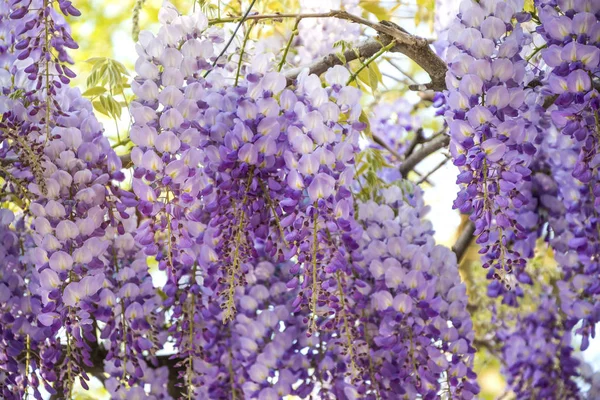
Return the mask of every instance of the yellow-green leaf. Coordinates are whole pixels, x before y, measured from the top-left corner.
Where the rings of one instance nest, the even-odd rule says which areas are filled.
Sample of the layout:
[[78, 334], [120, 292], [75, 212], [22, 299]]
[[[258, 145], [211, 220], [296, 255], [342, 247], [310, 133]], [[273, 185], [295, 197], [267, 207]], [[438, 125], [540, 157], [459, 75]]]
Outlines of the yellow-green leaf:
[[108, 116], [109, 115], [107, 111], [104, 106], [100, 100], [97, 100], [92, 103], [95, 110], [103, 114]]
[[360, 81], [366, 85], [370, 87], [370, 83], [369, 76], [368, 68], [364, 68], [359, 72], [357, 76]]
[[370, 64], [370, 66], [373, 70], [377, 78], [378, 82], [383, 82], [383, 77], [381, 73], [377, 63], [374, 62]]
[[104, 94], [106, 91], [107, 90], [103, 87], [99, 86], [94, 86], [96, 87], [92, 87], [86, 90], [83, 94], [84, 97], [93, 97]]
[[388, 10], [380, 5], [379, 6], [379, 1], [370, 1], [366, 0], [359, 3], [359, 6], [364, 10], [375, 15], [379, 20], [389, 20], [390, 16]]
[[379, 80], [374, 68], [376, 65], [375, 63], [371, 63], [367, 69], [368, 69], [369, 84], [374, 93], [377, 89]]
[[94, 57], [86, 60], [85, 62], [95, 65], [101, 62], [105, 62], [106, 60], [106, 58], [102, 57]]

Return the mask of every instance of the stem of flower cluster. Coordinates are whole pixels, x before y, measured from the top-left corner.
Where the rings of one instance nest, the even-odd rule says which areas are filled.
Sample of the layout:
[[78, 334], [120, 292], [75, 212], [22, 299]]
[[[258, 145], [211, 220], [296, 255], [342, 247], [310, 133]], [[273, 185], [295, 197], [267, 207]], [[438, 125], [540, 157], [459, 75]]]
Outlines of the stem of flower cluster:
[[[188, 312], [189, 324], [188, 342], [189, 350], [187, 368], [186, 374], [187, 376], [187, 396], [189, 400], [193, 399], [194, 392], [193, 381], [193, 357], [190, 355], [193, 353], [194, 341], [194, 323], [195, 301], [195, 296], [193, 292], [190, 292], [191, 300], [190, 308]], [[194, 262], [192, 269], [191, 279], [192, 279], [191, 285], [195, 285], [196, 275], [196, 270], [197, 266]]]
[[[71, 360], [72, 351], [71, 346], [71, 333], [67, 329], [66, 336], [66, 352], [65, 361], [67, 364], [67, 368], [66, 389], [66, 398], [71, 398], [73, 383]], [[70, 314], [70, 306], [69, 308], [69, 316]]]
[[30, 365], [30, 353], [31, 349], [30, 336], [28, 333], [26, 336], [26, 353], [25, 372], [25, 376], [24, 374], [25, 382], [25, 392], [26, 400], [29, 396], [29, 392], [28, 390], [29, 382], [28, 376]]
[[[172, 256], [173, 251], [172, 246], [172, 236], [171, 217], [170, 213], [166, 209], [166, 205], [165, 206], [165, 211], [167, 222], [168, 245], [168, 250], [167, 248], [168, 254], [167, 253], [168, 266], [169, 270], [174, 277], [173, 267], [174, 268]], [[170, 199], [170, 192], [167, 188], [166, 197], [166, 204], [170, 204], [169, 203]]]
[[[371, 339], [369, 333], [367, 323], [364, 326], [365, 341], [367, 346], [367, 350], [369, 367], [369, 374], [372, 384], [375, 389], [376, 400], [381, 400], [381, 395], [379, 389], [378, 381], [376, 380], [373, 362], [370, 351]], [[361, 313], [362, 318], [365, 319], [365, 314], [364, 309]]]
[[243, 227], [245, 216], [245, 210], [244, 208], [248, 200], [248, 193], [253, 177], [254, 167], [251, 167], [248, 174], [248, 179], [240, 209], [239, 222], [235, 232], [234, 243], [234, 251], [232, 259], [232, 264], [228, 272], [228, 281], [227, 296], [224, 315], [223, 313], [223, 323], [226, 323], [234, 317], [236, 311], [235, 300], [235, 292], [236, 282], [235, 282], [237, 274], [240, 269], [241, 262], [239, 256], [242, 238]]
[[[46, 143], [49, 139], [50, 135], [50, 76], [49, 66], [50, 61], [46, 56], [45, 77], [45, 86], [46, 94], [45, 111]], [[46, 12], [46, 8], [48, 8], [48, 0], [44, 0], [43, 7], [44, 5], [44, 12], [45, 42], [45, 49], [50, 55], [50, 48], [49, 33], [48, 24], [49, 26], [48, 17], [49, 13]]]
[[340, 273], [339, 269], [336, 273], [336, 279], [339, 293], [342, 312], [342, 315], [345, 333], [347, 343], [348, 353], [350, 360], [351, 368], [353, 375], [357, 370], [355, 362], [352, 333], [351, 333], [346, 312], [346, 305], [342, 282]]
[[232, 400], [236, 400], [237, 399], [237, 395], [235, 386], [235, 382], [233, 366], [233, 355], [231, 350], [231, 346], [230, 345], [228, 350], [229, 354], [229, 361], [228, 365], [229, 379], [231, 387], [231, 394], [232, 392], [231, 398]]
[[120, 299], [121, 305], [121, 313], [122, 335], [122, 339], [121, 337], [123, 348], [123, 363], [122, 361], [123, 369], [121, 379], [124, 382], [126, 382], [127, 368], [127, 363], [128, 359], [127, 354], [127, 322], [125, 316], [125, 305], [123, 299]]
[[268, 205], [273, 215], [274, 219], [279, 231], [280, 235], [285, 247], [289, 249], [289, 245], [285, 237], [285, 233], [281, 225], [279, 217], [277, 213], [274, 205], [270, 196], [268, 189], [264, 183], [261, 179], [257, 177], [259, 184], [260, 185]]
[[317, 317], [318, 284], [317, 273], [317, 252], [318, 248], [317, 235], [318, 231], [317, 222], [318, 216], [316, 210], [317, 204], [315, 203], [315, 208], [313, 218], [313, 238], [312, 261], [312, 289], [310, 311], [312, 312], [311, 321], [309, 327], [309, 332], [314, 333], [317, 329], [316, 323]]

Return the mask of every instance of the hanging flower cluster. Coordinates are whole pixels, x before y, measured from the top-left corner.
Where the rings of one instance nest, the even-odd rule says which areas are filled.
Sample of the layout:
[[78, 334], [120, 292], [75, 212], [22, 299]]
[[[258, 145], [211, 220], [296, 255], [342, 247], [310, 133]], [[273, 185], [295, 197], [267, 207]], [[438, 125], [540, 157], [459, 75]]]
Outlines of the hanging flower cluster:
[[[16, 3], [9, 11], [6, 25], [9, 29], [11, 44], [4, 48], [3, 57], [16, 56], [15, 74], [27, 73], [26, 79], [3, 81], [4, 99], [3, 130], [3, 157], [12, 161], [7, 180], [26, 185], [31, 196], [27, 217], [31, 218], [31, 242], [26, 257], [27, 263], [18, 271], [20, 278], [30, 280], [30, 298], [41, 305], [36, 310], [37, 321], [31, 323], [38, 326], [43, 335], [28, 335], [26, 353], [29, 361], [34, 350], [45, 389], [53, 393], [60, 391], [69, 397], [77, 377], [85, 388], [87, 376], [83, 370], [84, 365], [91, 366], [90, 344], [96, 341], [92, 314], [95, 310], [95, 297], [111, 271], [106, 252], [109, 245], [106, 230], [109, 225], [117, 226], [116, 213], [127, 219], [128, 214], [117, 206], [112, 196], [120, 192], [114, 183], [123, 179], [120, 160], [114, 153], [92, 111], [91, 104], [82, 98], [79, 91], [65, 86], [74, 75], [64, 63], [71, 62], [64, 49], [76, 47], [68, 32], [68, 26], [55, 10], [53, 3], [38, 2], [27, 5]], [[79, 14], [67, 1], [58, 4], [65, 15]], [[40, 379], [33, 373], [31, 386], [37, 389]], [[34, 338], [40, 345], [32, 347], [30, 338]], [[66, 337], [66, 345], [60, 338]]]
[[572, 327], [582, 320], [577, 332], [583, 335], [582, 350], [589, 346], [589, 335], [594, 336], [594, 326], [600, 319], [598, 304], [600, 289], [597, 284], [600, 268], [600, 221], [598, 217], [600, 210], [600, 179], [598, 167], [600, 163], [598, 132], [598, 107], [597, 74], [599, 70], [600, 44], [600, 23], [596, 14], [600, 9], [595, 2], [559, 3], [560, 12], [548, 2], [540, 2], [538, 9], [541, 23], [538, 31], [546, 43], [541, 50], [541, 57], [549, 70], [545, 80], [546, 96], [553, 102], [548, 111], [556, 128], [563, 136], [553, 135], [547, 142], [548, 150], [560, 154], [560, 160], [549, 157], [552, 174], [558, 188], [557, 194], [565, 211], [552, 228], [556, 234], [552, 244], [556, 252], [556, 258], [565, 275], [559, 285], [562, 311], [567, 315], [567, 327]]
[[579, 391], [578, 384], [573, 378], [578, 376], [577, 368], [580, 362], [573, 356], [573, 349], [570, 343], [570, 334], [564, 330], [564, 326], [560, 320], [560, 313], [555, 301], [545, 296], [538, 305], [537, 310], [519, 319], [514, 328], [507, 327], [498, 332], [499, 339], [504, 343], [502, 350], [505, 367], [504, 375], [507, 377], [508, 385], [518, 398], [554, 399], [559, 398], [579, 398]]
[[[244, 79], [237, 85], [227, 85], [225, 78], [217, 70], [204, 80], [198, 72], [210, 65], [207, 60], [213, 49], [210, 37], [203, 38], [197, 34], [206, 28], [206, 19], [200, 14], [186, 25], [186, 18], [166, 8], [162, 16], [164, 26], [157, 38], [142, 33], [143, 53], [136, 66], [139, 75], [134, 84], [134, 90], [142, 102], [134, 103], [135, 124], [131, 139], [141, 146], [131, 151], [134, 164], [134, 190], [148, 212], [161, 218], [162, 224], [147, 222], [139, 233], [140, 241], [155, 247], [152, 237], [157, 230], [166, 230], [168, 252], [161, 262], [169, 265], [175, 259], [190, 268], [196, 262], [207, 274], [205, 284], [221, 296], [225, 321], [235, 317], [234, 293], [236, 286], [244, 285], [246, 264], [256, 258], [252, 243], [262, 241], [269, 256], [280, 261], [288, 260], [300, 250], [298, 267], [304, 266], [306, 286], [313, 277], [311, 303], [314, 311], [323, 261], [317, 260], [318, 232], [331, 219], [335, 230], [334, 209], [339, 208], [342, 216], [350, 209], [348, 186], [352, 179], [352, 159], [362, 124], [358, 123], [360, 91], [345, 85], [350, 75], [343, 67], [335, 67], [325, 75], [330, 88], [323, 88], [317, 76], [300, 75], [295, 92], [286, 88], [285, 75], [270, 71], [270, 63], [266, 55], [256, 58]], [[193, 241], [185, 230], [185, 219], [211, 227], [196, 241], [200, 246], [195, 254], [191, 249]], [[310, 229], [299, 229], [305, 219]], [[166, 217], [160, 213], [162, 207], [167, 208]], [[299, 231], [291, 233], [292, 222]], [[163, 66], [162, 73], [154, 63]], [[173, 37], [163, 37], [170, 31]]]
[[597, 135], [599, 118], [598, 113], [600, 103], [597, 87], [597, 74], [600, 70], [600, 25], [597, 14], [600, 10], [600, 4], [590, 1], [559, 2], [557, 8], [555, 2], [539, 1], [538, 12], [541, 24], [538, 31], [545, 41], [544, 47], [541, 51], [541, 55], [549, 70], [544, 84], [553, 97], [553, 103], [558, 107], [551, 112], [553, 122], [562, 133], [580, 143], [580, 148], [577, 162], [572, 171], [574, 177], [590, 186], [595, 193], [600, 193], [600, 183], [598, 179], [598, 166], [600, 162], [598, 150], [600, 143]]
[[[32, 245], [31, 239], [25, 232], [25, 221], [21, 219], [17, 220], [13, 212], [7, 209], [0, 209], [0, 310], [2, 321], [0, 325], [0, 395], [4, 398], [10, 399], [14, 396], [23, 397], [27, 389], [39, 394], [40, 381], [31, 372], [40, 367], [40, 360], [34, 357], [34, 352], [38, 352], [46, 336], [37, 323], [36, 314], [40, 312], [42, 307], [39, 297], [24, 295], [29, 291], [24, 279], [29, 279], [36, 282], [23, 257], [23, 251]], [[25, 364], [23, 364], [21, 357], [25, 351]], [[44, 379], [41, 385], [48, 385], [48, 380]]]
[[294, 394], [303, 397], [310, 393], [314, 385], [309, 383], [311, 379], [307, 373], [307, 366], [317, 359], [311, 351], [301, 350], [310, 348], [310, 339], [303, 334], [306, 328], [302, 314], [294, 314], [291, 304], [295, 293], [287, 289], [286, 285], [292, 263], [274, 264], [266, 259], [260, 259], [247, 270], [248, 285], [236, 289], [236, 306], [239, 312], [230, 324], [225, 325], [218, 319], [219, 308], [214, 305], [208, 311], [218, 311], [206, 319], [207, 330], [200, 339], [205, 353], [202, 359], [194, 360], [194, 369], [200, 376], [198, 394], [201, 398], [222, 399], [238, 398], [277, 399]]
[[[477, 243], [481, 243], [485, 269], [490, 267], [489, 276], [498, 277], [509, 290], [519, 283], [530, 283], [531, 279], [524, 270], [525, 259], [510, 242], [509, 236], [519, 240], [523, 238], [523, 228], [510, 210], [518, 210], [529, 201], [522, 188], [522, 182], [529, 180], [531, 172], [529, 168], [536, 150], [534, 142], [537, 131], [530, 127], [523, 115], [527, 108], [525, 85], [529, 79], [526, 74], [527, 62], [520, 55], [521, 48], [530, 40], [521, 23], [513, 23], [515, 16], [519, 21], [521, 8], [515, 2], [495, 2], [478, 3], [469, 0], [461, 2], [459, 18], [449, 29], [447, 36], [454, 39], [446, 57], [449, 63], [446, 119], [450, 128], [451, 150], [455, 164], [462, 169], [457, 182], [462, 185], [454, 206], [464, 213], [469, 213], [476, 227]], [[518, 286], [505, 294], [504, 301], [513, 305], [521, 291]]]
[[[407, 140], [410, 133], [416, 134], [421, 122], [418, 116], [411, 115], [411, 111], [414, 107], [410, 102], [402, 98], [390, 102], [382, 102], [373, 107], [373, 117], [370, 119], [372, 132], [385, 142], [397, 155], [403, 155], [406, 151], [409, 144]], [[394, 161], [393, 155], [390, 153], [390, 164]]]
[[[498, 2], [473, 3], [466, 1], [460, 5], [460, 29], [451, 28], [446, 36], [451, 46], [445, 51], [449, 62], [447, 105], [450, 110], [446, 114], [452, 138], [451, 150], [456, 164], [464, 168], [457, 181], [465, 185], [455, 204], [475, 222], [486, 266], [499, 255], [519, 266], [516, 276], [520, 283], [531, 283], [531, 278], [523, 271], [525, 259], [534, 257], [536, 239], [542, 236], [552, 247], [562, 275], [553, 287], [558, 299], [543, 298], [538, 311], [518, 319], [514, 325], [500, 332], [509, 383], [518, 397], [551, 398], [577, 396], [579, 389], [573, 380], [580, 372], [572, 353], [570, 330], [582, 335], [582, 349], [586, 349], [599, 319], [598, 298], [599, 221], [598, 182], [598, 93], [596, 87], [600, 52], [599, 43], [598, 3], [587, 1], [539, 1], [534, 12], [522, 12], [522, 4]], [[488, 294], [493, 297], [503, 294], [505, 303], [516, 305], [514, 294], [523, 294], [521, 289], [509, 293], [497, 280], [489, 285]], [[500, 207], [491, 214], [481, 211], [479, 198], [483, 200], [483, 207]], [[536, 346], [543, 338], [545, 347]]]
[[366, 371], [373, 368], [378, 379], [374, 380], [372, 391], [384, 398], [401, 398], [434, 397], [471, 399], [479, 392], [472, 366], [475, 349], [471, 346], [474, 338], [470, 316], [466, 310], [466, 288], [458, 276], [455, 256], [445, 247], [434, 245], [431, 223], [423, 219], [428, 210], [423, 201], [421, 190], [415, 187], [404, 189], [393, 186], [383, 191], [385, 202], [379, 205], [371, 202], [359, 204], [359, 221], [366, 226], [360, 242], [361, 248], [354, 254], [363, 254], [356, 264], [358, 277], [347, 296], [354, 304], [348, 308], [364, 310], [360, 317], [365, 326], [357, 330], [369, 350], [366, 356], [357, 349], [360, 355], [368, 360]]

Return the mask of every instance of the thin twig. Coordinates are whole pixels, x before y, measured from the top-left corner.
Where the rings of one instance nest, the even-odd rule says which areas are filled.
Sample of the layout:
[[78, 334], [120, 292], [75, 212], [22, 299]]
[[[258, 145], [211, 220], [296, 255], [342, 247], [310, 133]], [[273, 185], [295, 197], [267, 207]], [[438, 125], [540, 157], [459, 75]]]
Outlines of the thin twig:
[[399, 170], [402, 176], [406, 177], [408, 173], [414, 169], [420, 162], [430, 155], [443, 148], [449, 145], [450, 139], [449, 135], [441, 135], [430, 141], [424, 144], [417, 150], [407, 158], [404, 161], [400, 166]]
[[348, 85], [352, 82], [358, 77], [359, 73], [363, 71], [366, 68], [374, 61], [383, 54], [387, 51], [389, 51], [395, 45], [395, 41], [391, 41], [391, 42], [383, 47], [373, 55], [367, 59], [364, 63], [362, 63], [361, 67], [350, 76], [347, 82], [347, 86]]
[[393, 60], [388, 58], [387, 61], [396, 69], [404, 76], [410, 80], [413, 84], [418, 84], [418, 82], [411, 76], [407, 73]]
[[280, 72], [285, 64], [286, 59], [290, 48], [294, 38], [297, 34], [298, 26], [302, 18], [301, 17], [297, 17], [291, 33], [287, 44], [284, 50], [281, 61], [280, 62], [278, 67], [278, 71]]
[[242, 46], [240, 52], [236, 75], [234, 86], [238, 85], [239, 78], [243, 61], [243, 57], [245, 52], [245, 48], [251, 32], [253, 27], [255, 26], [255, 22], [249, 26], [249, 27], [245, 35]]
[[376, 135], [376, 134], [372, 133], [373, 141], [384, 148], [389, 152], [398, 160], [402, 160], [403, 156], [401, 155], [394, 149], [389, 145], [383, 139]]
[[233, 41], [239, 29], [248, 17], [248, 15], [255, 4], [256, 0], [252, 0], [252, 1], [246, 12], [237, 25], [229, 40], [221, 52], [216, 58], [212, 65], [212, 68], [206, 71], [204, 77], [205, 79], [208, 75], [217, 64], [219, 59], [224, 55], [226, 51]]
[[415, 136], [409, 145], [407, 149], [404, 154], [405, 158], [410, 156], [411, 155], [418, 144], [423, 143], [424, 140], [423, 135], [423, 130], [424, 129], [420, 128], [415, 132]]
[[447, 155], [446, 155], [444, 160], [443, 160], [431, 170], [420, 179], [416, 184], [418, 185], [428, 180], [429, 176], [430, 177], [447, 163], [450, 159], [451, 158]]

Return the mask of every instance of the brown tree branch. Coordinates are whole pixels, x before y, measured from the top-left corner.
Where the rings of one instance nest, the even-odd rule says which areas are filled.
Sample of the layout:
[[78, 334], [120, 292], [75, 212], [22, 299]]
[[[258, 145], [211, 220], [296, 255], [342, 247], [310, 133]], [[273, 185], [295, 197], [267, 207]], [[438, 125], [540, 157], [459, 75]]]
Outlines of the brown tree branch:
[[[308, 68], [309, 74], [313, 74], [320, 75], [325, 72], [330, 68], [336, 65], [343, 65], [342, 58], [335, 54], [330, 54], [317, 61], [302, 67], [297, 68], [290, 70], [285, 73], [287, 79], [288, 85], [291, 85], [303, 69]], [[369, 39], [352, 49], [345, 51], [343, 55], [347, 63], [358, 58], [367, 58], [372, 56], [384, 47], [380, 41], [373, 39]]]
[[445, 158], [432, 169], [429, 171], [423, 176], [421, 178], [416, 184], [418, 185], [422, 183], [427, 181], [429, 177], [430, 177], [447, 163], [451, 158], [449, 155], [445, 155]]
[[408, 173], [414, 169], [420, 162], [438, 150], [448, 146], [450, 141], [450, 137], [446, 134], [442, 134], [427, 142], [422, 145], [419, 149], [415, 151], [400, 165], [399, 170], [403, 177], [406, 177]]
[[[344, 55], [347, 61], [351, 61], [359, 57], [370, 57], [393, 40], [397, 44], [389, 51], [403, 54], [415, 61], [430, 76], [431, 82], [424, 85], [410, 85], [411, 90], [430, 90], [441, 91], [446, 89], [445, 80], [447, 65], [431, 48], [428, 40], [409, 33], [399, 26], [389, 21], [373, 22], [358, 16], [353, 15], [343, 11], [333, 11], [322, 14], [321, 17], [332, 17], [347, 20], [367, 26], [375, 30], [380, 35], [379, 40], [371, 39], [366, 41], [354, 49], [346, 51]], [[343, 63], [335, 54], [331, 54], [308, 66], [309, 72], [319, 75], [334, 65], [339, 65]], [[295, 79], [304, 67], [289, 71], [286, 75], [289, 83]], [[302, 16], [299, 14], [294, 17]]]
[[466, 225], [464, 230], [461, 233], [456, 242], [452, 247], [452, 251], [456, 254], [457, 260], [460, 264], [460, 262], [466, 252], [472, 241], [475, 230], [475, 226], [473, 222], [469, 221]]
[[405, 152], [405, 157], [409, 157], [413, 152], [417, 145], [423, 142], [424, 140], [423, 134], [423, 130], [424, 129], [420, 128], [415, 132], [415, 135], [413, 139], [410, 143]]

